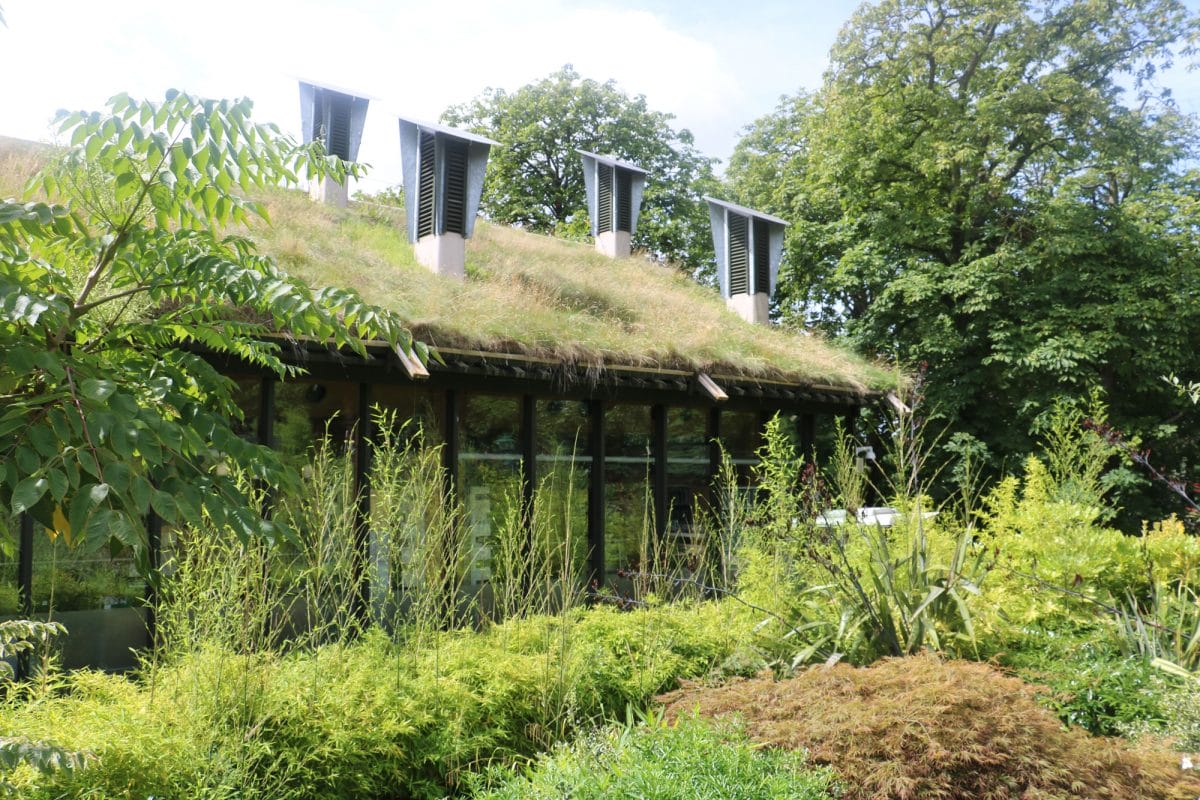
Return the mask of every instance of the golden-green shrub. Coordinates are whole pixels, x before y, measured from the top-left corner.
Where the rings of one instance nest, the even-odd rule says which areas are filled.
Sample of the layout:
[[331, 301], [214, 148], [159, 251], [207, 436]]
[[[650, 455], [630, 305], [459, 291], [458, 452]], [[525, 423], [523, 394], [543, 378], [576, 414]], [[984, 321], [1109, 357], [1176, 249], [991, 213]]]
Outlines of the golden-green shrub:
[[208, 646], [148, 668], [133, 678], [79, 671], [63, 678], [60, 690], [33, 697], [10, 697], [0, 705], [0, 737], [17, 736], [92, 755], [82, 770], [0, 776], [0, 780], [22, 780], [21, 795], [33, 798], [268, 798], [283, 800], [307, 798], [440, 797], [457, 785], [463, 773], [483, 765], [531, 756], [580, 728], [641, 705], [682, 678], [701, 678], [729, 657], [747, 635], [745, 616], [725, 603], [705, 603], [645, 608], [626, 613], [606, 607], [508, 622], [482, 631], [445, 631], [424, 637], [422, 647], [396, 643], [377, 629], [354, 643], [332, 643], [306, 650], [243, 654]]
[[1101, 508], [1061, 496], [1054, 480], [1043, 461], [1033, 456], [1026, 460], [1022, 477], [1005, 477], [986, 495], [979, 515], [984, 525], [978, 541], [993, 553], [996, 565], [983, 588], [985, 604], [997, 612], [992, 625], [1058, 624], [1075, 618], [1094, 619], [1096, 607], [1078, 597], [1050, 587], [1064, 588], [1106, 602], [1122, 598], [1145, 582], [1145, 574], [1137, 540], [1100, 524]]

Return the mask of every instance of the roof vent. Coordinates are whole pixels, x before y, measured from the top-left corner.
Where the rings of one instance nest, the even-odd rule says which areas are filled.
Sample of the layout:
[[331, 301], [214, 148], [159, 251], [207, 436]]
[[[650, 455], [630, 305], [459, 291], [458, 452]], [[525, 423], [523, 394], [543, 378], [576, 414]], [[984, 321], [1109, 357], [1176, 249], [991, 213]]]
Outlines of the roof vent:
[[783, 247], [784, 227], [789, 224], [781, 219], [741, 206], [705, 196], [709, 206], [714, 248], [717, 255], [720, 290], [728, 306], [749, 322], [760, 324], [769, 324], [769, 299], [774, 290]]
[[[300, 92], [302, 125], [304, 142], [321, 141], [327, 153], [348, 162], [356, 162], [362, 137], [369, 99], [343, 90], [302, 80], [299, 82]], [[310, 194], [314, 200], [345, 208], [348, 199], [347, 186], [328, 177], [310, 186]]]
[[498, 143], [490, 139], [440, 125], [402, 118], [399, 122], [408, 239], [414, 244], [417, 260], [435, 272], [462, 278], [465, 274], [465, 240], [472, 235], [481, 195], [490, 147]]
[[634, 165], [611, 158], [579, 150], [582, 157], [586, 192], [588, 203], [591, 232], [596, 241], [596, 250], [612, 258], [623, 258], [630, 256], [632, 236], [635, 232], [645, 183], [646, 171]]

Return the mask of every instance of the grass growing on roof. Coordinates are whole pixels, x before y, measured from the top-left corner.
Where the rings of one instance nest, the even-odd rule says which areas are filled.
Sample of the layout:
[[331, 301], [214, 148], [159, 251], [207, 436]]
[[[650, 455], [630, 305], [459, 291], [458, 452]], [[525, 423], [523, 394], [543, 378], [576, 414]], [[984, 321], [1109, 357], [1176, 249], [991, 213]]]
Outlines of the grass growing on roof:
[[348, 285], [370, 300], [397, 310], [409, 323], [417, 337], [435, 346], [511, 352], [556, 359], [591, 367], [630, 365], [705, 371], [865, 388], [891, 386], [893, 375], [818, 337], [748, 324], [729, 311], [716, 293], [677, 271], [655, 265], [641, 257], [613, 261], [596, 253], [591, 246], [478, 221], [467, 247], [467, 281], [461, 282], [434, 274], [417, 264], [405, 236], [403, 210], [358, 203], [345, 210], [312, 203], [304, 194], [280, 190], [267, 197], [273, 225], [253, 231], [265, 252], [275, 255], [291, 271], [318, 285]]
[[[717, 294], [679, 272], [638, 257], [614, 261], [597, 253], [588, 245], [477, 221], [474, 237], [467, 243], [467, 281], [437, 276], [418, 264], [405, 235], [403, 209], [358, 202], [346, 210], [312, 202], [304, 192], [279, 189], [265, 195], [272, 223], [246, 232], [288, 271], [316, 286], [346, 286], [358, 290], [367, 301], [390, 307], [406, 319], [416, 337], [435, 346], [498, 351], [544, 357], [588, 367], [645, 366], [866, 389], [892, 388], [894, 374], [824, 339], [745, 322], [729, 310]], [[43, 165], [50, 149], [43, 145], [0, 137], [0, 196], [19, 196], [28, 177]]]

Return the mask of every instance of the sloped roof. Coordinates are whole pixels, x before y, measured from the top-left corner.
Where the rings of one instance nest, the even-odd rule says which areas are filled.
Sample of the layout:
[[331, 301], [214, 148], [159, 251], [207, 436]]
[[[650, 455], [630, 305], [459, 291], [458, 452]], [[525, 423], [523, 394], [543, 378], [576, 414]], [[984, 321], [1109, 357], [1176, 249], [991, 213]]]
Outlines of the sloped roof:
[[[564, 240], [479, 221], [466, 250], [466, 281], [436, 275], [417, 263], [405, 235], [403, 208], [360, 202], [343, 209], [313, 203], [303, 192], [279, 189], [258, 198], [268, 206], [272, 223], [256, 225], [248, 234], [287, 270], [312, 284], [354, 287], [368, 301], [393, 309], [408, 323], [417, 338], [433, 346], [546, 359], [593, 372], [623, 367], [704, 372], [746, 380], [763, 380], [863, 394], [890, 388], [896, 380], [890, 372], [819, 336], [747, 323], [728, 309], [719, 294], [675, 270], [637, 256], [615, 261], [596, 253], [591, 244]], [[40, 160], [30, 144], [0, 137], [0, 194], [14, 195]]]

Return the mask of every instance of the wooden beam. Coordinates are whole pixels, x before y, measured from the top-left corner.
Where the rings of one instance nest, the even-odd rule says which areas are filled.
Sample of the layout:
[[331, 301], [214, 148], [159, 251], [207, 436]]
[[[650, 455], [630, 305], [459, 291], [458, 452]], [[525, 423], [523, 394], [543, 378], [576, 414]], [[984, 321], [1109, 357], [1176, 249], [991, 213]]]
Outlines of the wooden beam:
[[521, 399], [520, 447], [522, 456], [521, 470], [522, 484], [522, 520], [529, 547], [533, 545], [534, 506], [537, 481], [536, 428], [536, 397], [526, 394]]
[[728, 395], [712, 378], [705, 373], [702, 372], [697, 374], [697, 379], [702, 389], [716, 402], [720, 403], [728, 400]]
[[912, 414], [912, 409], [906, 404], [893, 392], [887, 392], [886, 397], [889, 404], [898, 412], [902, 414]]
[[429, 379], [430, 374], [423, 363], [413, 354], [405, 352], [401, 347], [397, 346], [393, 351], [405, 372], [410, 379], [419, 380]]
[[157, 581], [160, 577], [162, 545], [162, 520], [151, 508], [145, 517], [151, 577], [147, 582], [145, 588], [146, 616], [148, 647], [153, 650], [159, 646], [158, 627], [158, 616], [159, 598]]
[[447, 500], [451, 502], [457, 502], [454, 495], [457, 489], [458, 471], [459, 435], [459, 419], [458, 412], [460, 392], [455, 389], [448, 389], [445, 393], [445, 400], [443, 426], [443, 467], [445, 475]]

